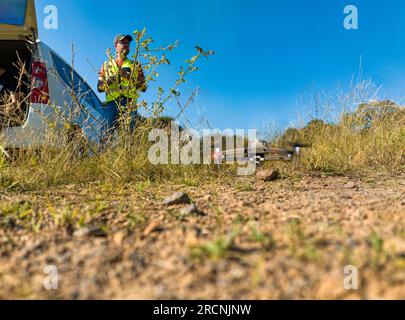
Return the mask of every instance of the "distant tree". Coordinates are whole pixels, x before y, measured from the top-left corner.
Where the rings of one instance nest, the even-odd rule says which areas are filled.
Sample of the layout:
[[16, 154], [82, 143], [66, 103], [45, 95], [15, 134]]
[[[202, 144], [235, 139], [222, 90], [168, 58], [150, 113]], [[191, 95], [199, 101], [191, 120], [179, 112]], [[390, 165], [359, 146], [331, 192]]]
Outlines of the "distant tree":
[[379, 123], [387, 121], [394, 122], [400, 118], [403, 113], [404, 108], [399, 106], [393, 102], [389, 100], [385, 100], [385, 101], [365, 103], [360, 104], [356, 110], [352, 113], [348, 113], [342, 116], [341, 124], [349, 126], [356, 130], [367, 130], [371, 128], [375, 125]]
[[288, 128], [281, 136], [278, 140], [277, 138], [277, 144], [281, 146], [294, 145], [292, 144], [300, 143], [301, 141], [301, 135], [299, 130], [295, 128]]
[[315, 137], [319, 136], [325, 130], [329, 130], [336, 127], [335, 125], [329, 124], [320, 119], [313, 119], [304, 127], [300, 129], [292, 128], [291, 127], [285, 130], [285, 131], [276, 141], [276, 145], [285, 146], [303, 145], [312, 143]]
[[319, 136], [323, 131], [331, 129], [335, 127], [335, 125], [331, 124], [329, 124], [320, 119], [313, 119], [303, 128], [301, 130], [301, 136], [305, 143], [312, 143], [315, 137]]

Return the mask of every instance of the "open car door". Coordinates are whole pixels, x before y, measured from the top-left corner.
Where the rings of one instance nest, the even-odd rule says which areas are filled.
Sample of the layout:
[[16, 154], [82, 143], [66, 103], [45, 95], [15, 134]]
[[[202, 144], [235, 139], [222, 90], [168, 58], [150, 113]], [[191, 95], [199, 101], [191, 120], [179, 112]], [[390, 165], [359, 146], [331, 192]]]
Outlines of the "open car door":
[[34, 0], [0, 0], [0, 40], [26, 40], [35, 41], [38, 36], [38, 31]]

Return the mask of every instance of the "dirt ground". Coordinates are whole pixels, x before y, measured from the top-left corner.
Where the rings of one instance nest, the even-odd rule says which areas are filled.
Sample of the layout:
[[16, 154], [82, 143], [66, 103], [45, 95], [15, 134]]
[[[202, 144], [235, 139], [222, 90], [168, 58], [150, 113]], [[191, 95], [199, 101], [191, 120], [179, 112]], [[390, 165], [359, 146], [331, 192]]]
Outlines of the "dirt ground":
[[[171, 185], [155, 187], [147, 184], [128, 184], [120, 188], [107, 184], [73, 185], [51, 190], [25, 193], [7, 192], [0, 193], [0, 298], [81, 299], [343, 299], [405, 299], [405, 175], [331, 176], [316, 174], [306, 174], [299, 177], [286, 177], [270, 182], [257, 181], [254, 177], [227, 179], [194, 186]], [[181, 212], [186, 205], [164, 206], [162, 201], [176, 191], [186, 192], [196, 204], [200, 212]], [[349, 275], [353, 286], [357, 269], [358, 289], [344, 289]], [[51, 283], [51, 279], [58, 289], [46, 289], [44, 285]], [[354, 265], [350, 274], [345, 274], [344, 267]], [[57, 270], [58, 278], [49, 276], [50, 270]]]

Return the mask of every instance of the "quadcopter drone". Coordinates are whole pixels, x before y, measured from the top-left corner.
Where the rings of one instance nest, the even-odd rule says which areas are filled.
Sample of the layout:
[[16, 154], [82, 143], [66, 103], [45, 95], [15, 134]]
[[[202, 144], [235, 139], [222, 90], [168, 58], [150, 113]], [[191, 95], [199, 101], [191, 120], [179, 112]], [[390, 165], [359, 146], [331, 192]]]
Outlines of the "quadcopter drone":
[[296, 144], [292, 144], [288, 147], [274, 147], [270, 146], [265, 142], [260, 142], [254, 146], [246, 148], [233, 149], [222, 151], [220, 156], [223, 161], [228, 157], [235, 157], [237, 161], [249, 161], [253, 162], [257, 165], [261, 165], [266, 161], [289, 161], [298, 160], [300, 156], [301, 152], [301, 148], [309, 147], [309, 145], [297, 143]]

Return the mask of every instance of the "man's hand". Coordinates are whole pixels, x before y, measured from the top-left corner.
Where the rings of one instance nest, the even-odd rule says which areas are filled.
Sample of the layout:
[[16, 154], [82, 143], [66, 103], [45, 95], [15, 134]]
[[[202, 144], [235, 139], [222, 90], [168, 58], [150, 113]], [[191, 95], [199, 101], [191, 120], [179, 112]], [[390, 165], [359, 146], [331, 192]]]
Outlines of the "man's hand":
[[106, 82], [107, 85], [111, 85], [113, 83], [118, 81], [117, 77], [115, 76], [111, 76], [113, 77], [109, 77], [109, 78]]
[[123, 69], [119, 69], [119, 74], [121, 77], [126, 79], [129, 80], [131, 76], [131, 71], [126, 69], [127, 68], [121, 68]]
[[105, 88], [104, 81], [103, 79], [100, 79], [98, 80], [97, 89], [99, 93], [105, 92]]

